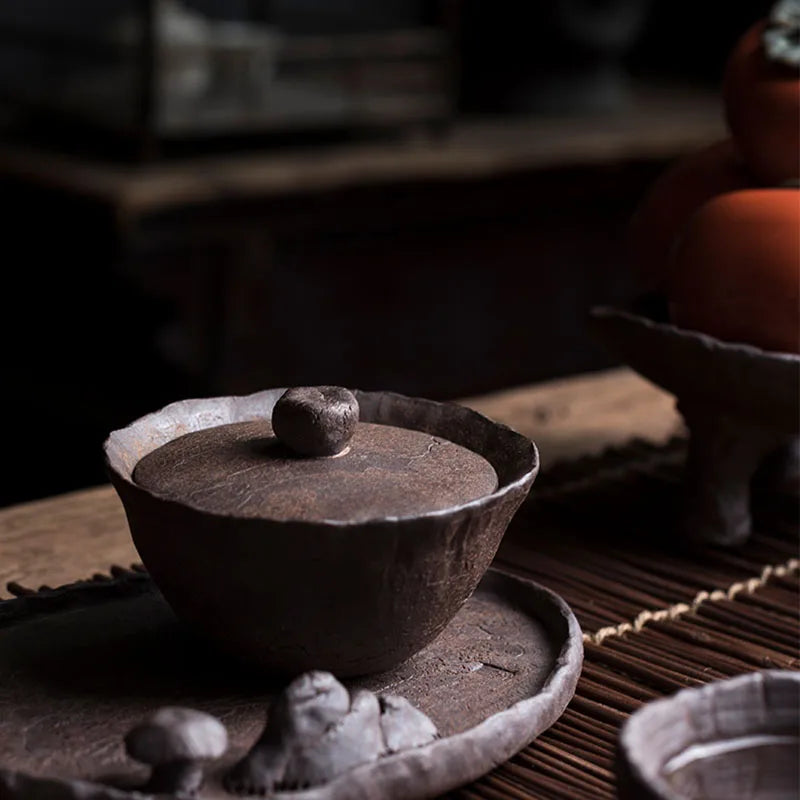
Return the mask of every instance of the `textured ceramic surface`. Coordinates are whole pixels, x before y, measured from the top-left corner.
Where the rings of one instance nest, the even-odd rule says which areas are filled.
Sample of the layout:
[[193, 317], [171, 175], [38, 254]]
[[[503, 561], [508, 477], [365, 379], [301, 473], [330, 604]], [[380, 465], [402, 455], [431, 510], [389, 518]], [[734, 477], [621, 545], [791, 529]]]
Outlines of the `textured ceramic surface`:
[[792, 800], [800, 796], [800, 772], [797, 765], [800, 748], [800, 673], [775, 670], [748, 674], [695, 689], [684, 690], [668, 698], [649, 703], [631, 716], [621, 731], [618, 758], [621, 799], [626, 800]]
[[683, 329], [622, 310], [600, 307], [592, 310], [591, 319], [594, 331], [601, 341], [641, 375], [678, 397], [682, 403], [712, 407], [718, 412], [741, 420], [787, 433], [796, 433], [800, 425], [800, 356], [789, 353], [768, 352], [749, 345], [724, 342], [702, 333]]
[[345, 450], [335, 457], [299, 457], [278, 440], [266, 419], [218, 426], [182, 436], [162, 446], [140, 460], [133, 473], [133, 482], [154, 494], [216, 514], [277, 520], [352, 522], [406, 515], [411, 507], [417, 513], [444, 510], [490, 494], [498, 487], [498, 479], [490, 463], [474, 452], [438, 437], [402, 428], [360, 422]]
[[179, 616], [249, 663], [291, 674], [319, 668], [344, 676], [382, 671], [408, 658], [437, 636], [473, 591], [493, 559], [507, 525], [530, 490], [539, 466], [536, 448], [527, 438], [464, 407], [385, 393], [357, 392], [362, 421], [404, 427], [442, 437], [479, 453], [492, 464], [498, 476], [499, 488], [484, 497], [449, 509], [417, 515], [412, 507], [406, 515], [351, 523], [283, 521], [209, 513], [146, 491], [131, 479], [138, 460], [161, 445], [185, 433], [218, 425], [268, 417], [283, 388], [245, 396], [180, 401], [112, 433], [104, 445], [111, 480], [124, 504], [133, 540], [149, 573]]

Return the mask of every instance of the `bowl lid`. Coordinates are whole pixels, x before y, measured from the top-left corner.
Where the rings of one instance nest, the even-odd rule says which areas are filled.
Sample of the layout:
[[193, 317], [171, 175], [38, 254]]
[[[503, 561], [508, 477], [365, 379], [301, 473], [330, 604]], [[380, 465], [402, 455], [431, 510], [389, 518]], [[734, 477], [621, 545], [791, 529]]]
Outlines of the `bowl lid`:
[[274, 406], [271, 418], [228, 423], [193, 431], [161, 445], [138, 461], [132, 476], [135, 483], [158, 496], [216, 514], [286, 520], [354, 522], [410, 516], [453, 508], [492, 493], [498, 486], [498, 477], [492, 464], [480, 454], [444, 438], [408, 428], [359, 421], [358, 403], [352, 392], [336, 387], [302, 387], [288, 390]]

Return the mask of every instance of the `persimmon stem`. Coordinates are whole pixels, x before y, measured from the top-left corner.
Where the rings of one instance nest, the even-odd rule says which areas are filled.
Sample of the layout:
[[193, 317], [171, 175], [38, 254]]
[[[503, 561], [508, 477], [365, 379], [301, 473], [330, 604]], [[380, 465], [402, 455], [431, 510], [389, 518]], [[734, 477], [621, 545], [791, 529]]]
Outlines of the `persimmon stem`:
[[747, 540], [752, 530], [751, 509], [751, 481], [762, 461], [785, 440], [785, 435], [768, 430], [749, 427], [744, 421], [721, 416], [714, 409], [686, 408], [682, 406], [681, 411], [690, 430], [689, 450], [687, 460], [684, 515], [682, 525], [685, 536], [691, 540], [720, 545], [738, 545]]
[[800, 2], [796, 0], [780, 0], [772, 8], [762, 35], [762, 40], [766, 58], [773, 63], [778, 63], [795, 68], [800, 67]]

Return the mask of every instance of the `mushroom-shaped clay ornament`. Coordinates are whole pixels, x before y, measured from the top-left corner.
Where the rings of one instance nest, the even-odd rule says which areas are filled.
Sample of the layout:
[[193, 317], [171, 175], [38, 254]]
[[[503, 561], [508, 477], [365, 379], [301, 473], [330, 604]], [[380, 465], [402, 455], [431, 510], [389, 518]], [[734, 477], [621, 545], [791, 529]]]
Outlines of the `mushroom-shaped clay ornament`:
[[203, 761], [221, 757], [227, 749], [228, 739], [226, 728], [219, 720], [208, 714], [187, 708], [166, 707], [160, 709], [151, 717], [130, 731], [125, 738], [126, 750], [131, 757], [152, 767], [150, 780], [143, 788], [147, 792], [173, 794], [179, 796], [192, 796], [199, 790], [203, 780]]

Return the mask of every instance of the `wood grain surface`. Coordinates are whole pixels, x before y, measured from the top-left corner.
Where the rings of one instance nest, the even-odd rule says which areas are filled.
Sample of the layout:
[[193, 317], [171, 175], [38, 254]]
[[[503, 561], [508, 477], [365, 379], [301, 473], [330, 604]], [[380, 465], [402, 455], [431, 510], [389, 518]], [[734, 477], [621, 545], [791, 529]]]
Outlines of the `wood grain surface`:
[[[623, 368], [520, 388], [462, 401], [467, 405], [510, 426], [535, 440], [540, 450], [544, 470], [554, 462], [599, 452], [606, 447], [621, 444], [636, 436], [658, 443], [668, 440], [681, 426], [670, 396]], [[120, 501], [110, 486], [100, 486], [69, 494], [0, 509], [0, 597], [7, 597], [6, 584], [12, 581], [33, 589], [43, 585], [57, 586], [107, 571], [112, 564], [126, 566], [138, 561]]]

